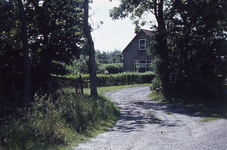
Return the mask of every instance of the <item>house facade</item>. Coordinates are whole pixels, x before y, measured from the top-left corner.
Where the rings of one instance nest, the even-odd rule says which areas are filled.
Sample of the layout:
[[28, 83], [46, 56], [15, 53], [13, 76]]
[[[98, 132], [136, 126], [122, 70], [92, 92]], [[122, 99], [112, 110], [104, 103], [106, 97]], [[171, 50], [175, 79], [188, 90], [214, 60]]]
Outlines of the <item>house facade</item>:
[[140, 72], [142, 73], [151, 70], [150, 65], [150, 64], [152, 60], [152, 56], [148, 56], [147, 51], [148, 51], [150, 46], [150, 42], [149, 37], [151, 37], [152, 33], [151, 31], [147, 30], [141, 29], [126, 47], [122, 52], [123, 54], [123, 71]]

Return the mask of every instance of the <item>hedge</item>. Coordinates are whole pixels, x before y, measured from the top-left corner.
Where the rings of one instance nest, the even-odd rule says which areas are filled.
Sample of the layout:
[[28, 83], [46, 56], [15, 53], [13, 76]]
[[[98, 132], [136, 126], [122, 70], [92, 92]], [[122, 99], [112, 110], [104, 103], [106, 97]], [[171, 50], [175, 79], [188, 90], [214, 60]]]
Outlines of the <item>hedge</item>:
[[105, 64], [103, 65], [109, 73], [110, 74], [115, 74], [123, 72], [123, 63], [113, 63], [109, 64]]
[[[97, 74], [97, 86], [99, 87], [104, 86], [108, 86], [125, 85], [136, 84], [151, 83], [151, 81], [154, 77], [155, 76], [153, 72], [142, 73], [130, 72], [122, 72], [124, 73], [114, 74], [105, 75], [103, 74]], [[89, 80], [90, 76], [91, 75], [81, 75], [82, 80], [85, 81]], [[76, 76], [70, 75], [66, 77], [69, 79], [78, 79], [79, 77], [80, 76]], [[88, 87], [88, 84], [90, 83], [86, 83], [85, 82], [84, 87]]]

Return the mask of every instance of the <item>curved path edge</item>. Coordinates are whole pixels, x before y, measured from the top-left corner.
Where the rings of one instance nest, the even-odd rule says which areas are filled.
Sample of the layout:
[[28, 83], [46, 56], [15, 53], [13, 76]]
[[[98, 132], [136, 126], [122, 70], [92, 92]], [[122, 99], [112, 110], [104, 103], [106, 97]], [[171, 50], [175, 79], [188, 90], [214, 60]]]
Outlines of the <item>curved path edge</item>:
[[150, 100], [148, 96], [150, 92], [148, 85], [143, 87], [138, 87], [128, 88], [116, 91], [106, 92], [105, 95], [120, 108], [121, 114], [119, 119], [114, 127], [108, 130], [108, 132], [100, 134], [96, 137], [85, 143], [80, 144], [73, 150], [152, 150], [161, 150], [159, 149], [168, 150], [192, 150], [190, 149], [198, 150], [202, 149], [211, 150], [227, 150], [227, 119], [222, 119], [206, 123], [199, 121], [204, 117], [202, 116], [196, 115], [188, 111], [184, 106], [160, 103]]

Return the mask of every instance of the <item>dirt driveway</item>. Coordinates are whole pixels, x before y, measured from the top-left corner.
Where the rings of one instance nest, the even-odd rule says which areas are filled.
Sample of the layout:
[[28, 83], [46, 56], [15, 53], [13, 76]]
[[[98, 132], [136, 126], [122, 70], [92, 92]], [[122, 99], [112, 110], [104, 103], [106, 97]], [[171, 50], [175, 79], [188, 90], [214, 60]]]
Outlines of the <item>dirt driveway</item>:
[[200, 122], [202, 116], [197, 115], [187, 110], [182, 106], [158, 103], [149, 99], [148, 96], [150, 92], [149, 87], [136, 87], [124, 89], [112, 92], [107, 92], [106, 96], [118, 106], [122, 112], [119, 120], [113, 128], [109, 129], [108, 132], [100, 134], [95, 138], [85, 143], [79, 144], [79, 146], [74, 148], [76, 150], [193, 150], [227, 150], [227, 119], [222, 119], [206, 123]]

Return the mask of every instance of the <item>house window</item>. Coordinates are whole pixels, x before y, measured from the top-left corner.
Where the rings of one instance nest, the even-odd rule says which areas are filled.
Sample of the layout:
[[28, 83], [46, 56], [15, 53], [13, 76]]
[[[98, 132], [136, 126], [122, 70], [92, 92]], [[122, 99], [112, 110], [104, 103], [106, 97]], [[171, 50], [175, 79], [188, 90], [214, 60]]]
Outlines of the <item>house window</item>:
[[139, 42], [139, 50], [146, 50], [146, 40], [144, 39], [140, 39]]
[[147, 71], [150, 71], [150, 61], [148, 60], [134, 60], [134, 71], [137, 72], [143, 73]]

